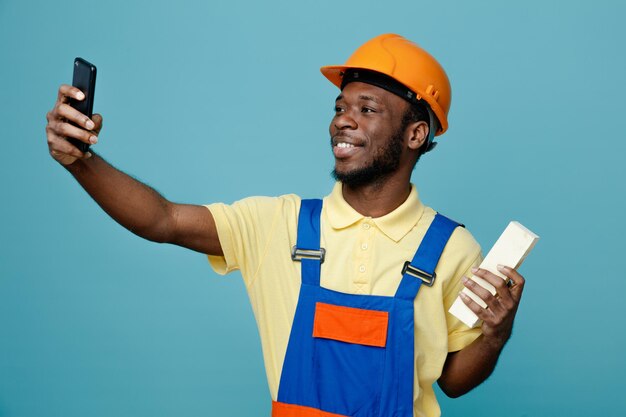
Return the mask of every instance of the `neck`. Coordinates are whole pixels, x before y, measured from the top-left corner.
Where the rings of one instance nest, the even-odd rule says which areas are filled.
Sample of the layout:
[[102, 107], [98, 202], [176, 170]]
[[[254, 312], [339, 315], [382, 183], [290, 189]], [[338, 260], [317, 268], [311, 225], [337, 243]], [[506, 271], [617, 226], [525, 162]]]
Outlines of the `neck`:
[[381, 217], [393, 211], [406, 201], [410, 193], [411, 189], [410, 183], [408, 179], [389, 178], [389, 179], [356, 187], [343, 184], [342, 191], [345, 201], [360, 214], [374, 218]]

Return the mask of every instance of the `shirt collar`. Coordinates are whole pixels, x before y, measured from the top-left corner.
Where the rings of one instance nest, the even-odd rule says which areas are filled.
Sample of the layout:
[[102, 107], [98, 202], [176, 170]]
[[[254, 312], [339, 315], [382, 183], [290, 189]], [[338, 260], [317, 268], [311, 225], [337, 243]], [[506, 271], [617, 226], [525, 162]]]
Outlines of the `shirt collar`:
[[[397, 242], [403, 238], [415, 225], [422, 215], [424, 208], [418, 197], [418, 193], [415, 186], [411, 183], [411, 190], [407, 199], [398, 208], [384, 216], [372, 219], [372, 221], [384, 234], [394, 241]], [[342, 184], [337, 182], [332, 191], [325, 199], [325, 206], [330, 225], [335, 229], [342, 229], [350, 226], [366, 218], [348, 204], [343, 197], [342, 188]]]

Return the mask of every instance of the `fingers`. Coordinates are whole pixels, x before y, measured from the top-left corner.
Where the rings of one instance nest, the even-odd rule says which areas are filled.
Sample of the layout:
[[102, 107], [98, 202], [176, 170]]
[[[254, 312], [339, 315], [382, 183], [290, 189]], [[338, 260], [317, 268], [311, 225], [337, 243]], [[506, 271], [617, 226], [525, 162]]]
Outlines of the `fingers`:
[[512, 329], [513, 322], [515, 315], [515, 309], [507, 311], [502, 309], [495, 311], [491, 308], [484, 309], [469, 296], [462, 291], [460, 294], [461, 299], [466, 305], [482, 322], [481, 330], [485, 338], [492, 341], [497, 346], [503, 346], [510, 337]]
[[98, 140], [96, 136], [91, 132], [77, 127], [69, 123], [59, 120], [49, 122], [49, 129], [57, 136], [64, 138], [73, 138], [85, 143], [90, 144], [96, 144]]
[[[512, 310], [519, 304], [525, 281], [523, 277], [518, 272], [511, 268], [502, 266], [498, 266], [498, 270], [508, 278], [504, 280], [500, 277], [484, 269], [472, 269], [477, 281], [467, 278], [463, 278], [463, 282], [464, 286], [481, 299], [486, 304], [487, 308], [495, 312]], [[482, 308], [481, 306], [474, 302], [478, 307]]]
[[[524, 278], [512, 268], [498, 266], [498, 271], [508, 278], [505, 280], [501, 277], [483, 269], [473, 269], [472, 272], [480, 283], [468, 278], [463, 278], [463, 283], [467, 289], [473, 293], [471, 297], [462, 290], [460, 297], [467, 306], [483, 323], [481, 328], [484, 336], [502, 345], [506, 342], [510, 336], [513, 324], [525, 282]], [[482, 299], [488, 308], [483, 308], [479, 303]], [[510, 279], [513, 283], [511, 288], [506, 285]], [[474, 293], [477, 298], [472, 299]]]
[[514, 269], [509, 267], [503, 266], [498, 266], [498, 270], [504, 275], [506, 276], [511, 284], [509, 290], [512, 296], [515, 301], [519, 302], [522, 294], [525, 283], [525, 278]]
[[[75, 87], [67, 85], [62, 85], [59, 90], [57, 102], [52, 111], [47, 114], [48, 123], [54, 123], [58, 121], [69, 121], [87, 130], [95, 130], [96, 124], [91, 119], [68, 104], [69, 98], [80, 100], [84, 99], [84, 95], [80, 90]], [[76, 137], [76, 139], [83, 140], [79, 137]]]
[[77, 159], [87, 159], [92, 155], [88, 152], [84, 153], [65, 139], [71, 138], [91, 145], [97, 143], [98, 139], [97, 136], [102, 126], [102, 117], [97, 114], [94, 121], [69, 105], [69, 99], [82, 100], [85, 98], [83, 93], [77, 88], [69, 85], [63, 85], [59, 88], [57, 100], [54, 107], [47, 115], [48, 122], [46, 128], [47, 139], [50, 155], [56, 160], [64, 165], [68, 165], [72, 163]]
[[[494, 278], [502, 281], [507, 288], [505, 292], [501, 287], [502, 286], [497, 287], [498, 294], [505, 294], [508, 296], [510, 296], [514, 303], [518, 304], [522, 296], [525, 280], [522, 275], [518, 273], [515, 269], [509, 267], [498, 265], [498, 271], [507, 277], [507, 279], [503, 281], [500, 277]], [[492, 278], [497, 277], [493, 274], [490, 274]]]
[[49, 152], [52, 157], [63, 165], [68, 165], [79, 159], [83, 160], [92, 157], [90, 152], [83, 153], [68, 141], [55, 135], [48, 135], [48, 142]]
[[49, 113], [49, 117], [48, 120], [55, 119], [65, 119], [74, 123], [78, 126], [88, 130], [91, 130], [95, 128], [95, 123], [85, 115], [81, 113], [66, 103], [57, 103], [53, 111]]
[[[487, 289], [475, 281], [466, 277], [463, 278], [463, 283], [466, 287], [486, 304], [486, 308], [493, 312], [497, 312], [505, 308], [514, 305], [509, 295], [509, 300], [510, 301], [506, 302], [497, 296], [493, 294]], [[479, 307], [483, 307], [479, 305]]]
[[489, 309], [484, 308], [477, 303], [469, 296], [462, 291], [461, 291], [459, 295], [463, 301], [467, 306], [470, 310], [474, 312], [478, 318], [484, 321], [488, 320], [493, 314]]
[[[506, 308], [510, 308], [514, 303], [512, 296], [506, 281], [487, 270], [483, 269], [473, 269], [472, 271], [475, 276], [480, 278], [492, 285], [495, 290], [496, 296], [499, 300]], [[482, 288], [480, 285], [471, 280], [470, 280], [473, 285], [471, 289], [473, 292], [475, 287]], [[490, 295], [492, 294], [487, 291]], [[486, 304], [487, 300], [485, 300]]]
[[85, 97], [81, 90], [75, 87], [68, 85], [64, 84], [60, 86], [58, 93], [57, 102], [64, 103], [68, 103], [70, 98], [76, 99], [76, 100], [80, 101], [84, 100]]

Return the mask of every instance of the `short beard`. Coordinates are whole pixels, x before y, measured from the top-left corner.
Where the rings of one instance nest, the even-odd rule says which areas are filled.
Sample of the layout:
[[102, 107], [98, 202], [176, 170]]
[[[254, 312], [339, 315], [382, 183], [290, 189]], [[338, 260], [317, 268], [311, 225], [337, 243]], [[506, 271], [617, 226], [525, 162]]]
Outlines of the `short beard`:
[[335, 180], [339, 181], [348, 186], [353, 188], [380, 183], [391, 174], [397, 171], [399, 166], [403, 147], [403, 138], [404, 126], [401, 126], [392, 137], [387, 146], [380, 151], [369, 165], [347, 172], [338, 172], [335, 168], [331, 173]]

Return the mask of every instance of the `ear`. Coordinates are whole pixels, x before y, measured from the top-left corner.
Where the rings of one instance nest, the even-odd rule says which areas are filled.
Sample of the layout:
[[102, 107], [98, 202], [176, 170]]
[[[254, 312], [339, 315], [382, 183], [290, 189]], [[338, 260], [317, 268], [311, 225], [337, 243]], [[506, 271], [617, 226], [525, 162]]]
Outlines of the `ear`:
[[407, 127], [408, 141], [408, 145], [409, 149], [416, 150], [420, 148], [426, 141], [428, 137], [429, 132], [429, 128], [428, 124], [424, 121], [420, 121], [412, 123]]

